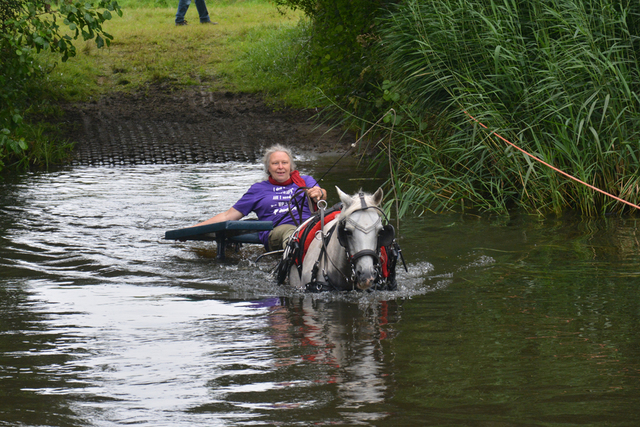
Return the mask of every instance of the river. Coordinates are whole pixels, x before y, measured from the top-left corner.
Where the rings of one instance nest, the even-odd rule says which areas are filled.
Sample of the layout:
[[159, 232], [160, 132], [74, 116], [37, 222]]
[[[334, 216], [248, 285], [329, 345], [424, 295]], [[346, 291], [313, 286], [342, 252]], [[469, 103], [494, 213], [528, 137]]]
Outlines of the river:
[[[263, 249], [247, 245], [223, 262], [216, 260], [214, 243], [165, 241], [163, 232], [196, 223], [228, 208], [261, 173], [259, 164], [229, 162], [216, 164], [73, 167], [53, 172], [25, 173], [0, 184], [0, 426], [244, 426], [248, 425], [493, 426], [636, 426], [640, 417], [640, 247], [636, 218], [543, 218], [515, 214], [507, 218], [452, 214], [417, 214], [400, 222], [400, 241], [409, 269], [399, 273], [397, 292], [303, 295], [275, 285], [270, 273], [274, 259], [253, 262]], [[346, 158], [323, 179], [331, 202], [337, 202], [334, 184], [351, 193], [361, 187], [372, 193], [381, 182], [358, 168], [354, 160]], [[307, 157], [298, 161], [302, 171], [320, 177], [335, 159]]]

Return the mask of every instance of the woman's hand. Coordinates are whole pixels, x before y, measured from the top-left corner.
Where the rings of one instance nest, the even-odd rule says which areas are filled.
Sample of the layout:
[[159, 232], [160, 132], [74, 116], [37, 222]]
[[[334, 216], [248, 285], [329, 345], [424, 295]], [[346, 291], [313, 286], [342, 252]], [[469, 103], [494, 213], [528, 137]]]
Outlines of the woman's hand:
[[307, 190], [307, 194], [312, 201], [317, 202], [320, 200], [322, 200], [326, 199], [326, 191], [318, 186], [316, 186]]

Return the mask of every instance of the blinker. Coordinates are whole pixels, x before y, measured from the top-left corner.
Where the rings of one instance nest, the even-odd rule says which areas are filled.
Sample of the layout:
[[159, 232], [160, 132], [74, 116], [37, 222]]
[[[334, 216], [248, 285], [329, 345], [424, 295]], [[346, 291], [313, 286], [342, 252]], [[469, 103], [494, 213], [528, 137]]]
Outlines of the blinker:
[[[387, 224], [379, 231], [377, 244], [378, 248], [385, 246], [389, 246], [392, 244], [395, 237], [395, 229], [391, 224]], [[345, 223], [342, 222], [337, 225], [338, 240], [341, 246], [348, 249], [348, 231]]]
[[378, 248], [383, 247], [389, 246], [392, 244], [395, 237], [395, 232], [394, 228], [391, 224], [387, 224], [382, 228], [378, 234]]

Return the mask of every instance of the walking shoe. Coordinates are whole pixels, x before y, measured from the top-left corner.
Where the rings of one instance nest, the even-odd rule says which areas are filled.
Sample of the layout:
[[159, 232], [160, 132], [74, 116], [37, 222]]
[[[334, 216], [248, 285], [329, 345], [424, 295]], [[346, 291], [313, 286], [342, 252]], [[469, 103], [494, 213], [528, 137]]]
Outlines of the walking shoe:
[[181, 26], [188, 25], [187, 20], [183, 20], [185, 21], [177, 22], [174, 24], [177, 26]]

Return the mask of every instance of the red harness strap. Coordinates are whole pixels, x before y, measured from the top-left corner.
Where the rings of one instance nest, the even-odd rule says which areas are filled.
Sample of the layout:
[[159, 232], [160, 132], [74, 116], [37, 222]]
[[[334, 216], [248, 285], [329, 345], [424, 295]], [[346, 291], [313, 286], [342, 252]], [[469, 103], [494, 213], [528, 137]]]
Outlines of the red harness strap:
[[380, 258], [379, 256], [380, 261], [381, 269], [382, 276], [386, 278], [389, 277], [388, 258], [386, 249], [383, 245], [380, 249]]
[[[297, 236], [306, 236], [304, 242], [300, 242], [303, 249], [300, 261], [301, 264], [306, 254], [309, 247], [316, 234], [321, 228], [321, 223], [319, 220], [314, 224], [310, 224], [305, 227], [312, 226], [307, 232], [306, 228], [300, 230]], [[324, 219], [326, 224], [333, 220], [336, 216], [340, 214], [339, 210], [327, 214]]]
[[[320, 230], [321, 226], [320, 220], [309, 230], [303, 248], [303, 259], [316, 233]], [[325, 224], [326, 224], [333, 220], [341, 211], [335, 211], [325, 216]]]

